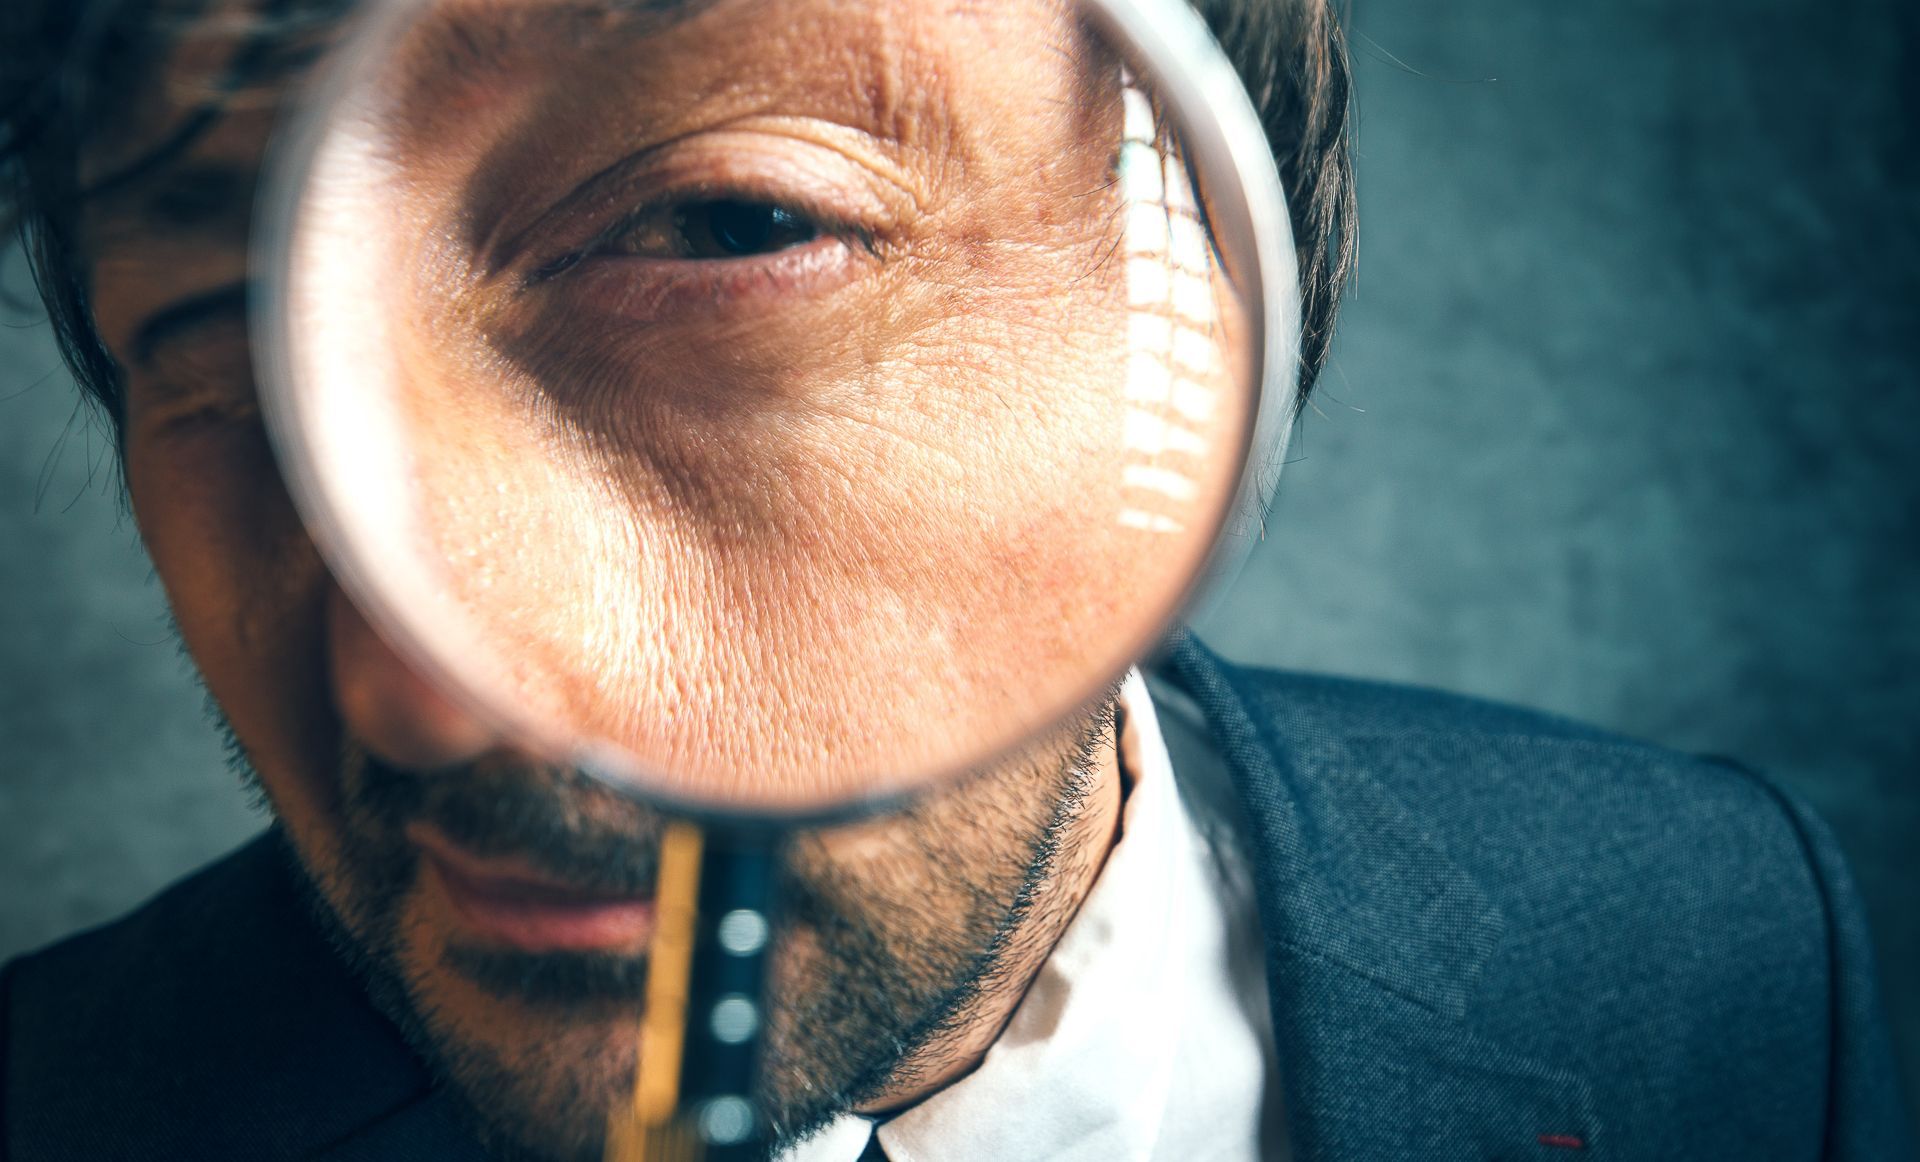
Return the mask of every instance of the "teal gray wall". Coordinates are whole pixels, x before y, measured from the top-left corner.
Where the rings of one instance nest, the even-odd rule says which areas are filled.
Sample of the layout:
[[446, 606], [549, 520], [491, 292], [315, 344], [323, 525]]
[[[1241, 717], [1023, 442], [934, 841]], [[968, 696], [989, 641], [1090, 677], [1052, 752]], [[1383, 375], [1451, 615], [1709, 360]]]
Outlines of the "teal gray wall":
[[[1915, 12], [1910, 0], [1744, 0], [1740, 3], [1361, 0], [1355, 15], [1361, 113], [1362, 263], [1333, 363], [1294, 447], [1266, 541], [1207, 628], [1226, 653], [1246, 660], [1418, 682], [1543, 707], [1679, 747], [1730, 754], [1770, 771], [1817, 803], [1842, 836], [1875, 920], [1886, 986], [1920, 1100], [1920, 681], [1920, 180], [1916, 180]], [[0, 329], [0, 957], [111, 916], [259, 825], [222, 757], [115, 494], [105, 444], [69, 424], [74, 400], [42, 328]]]
[[1297, 436], [1265, 544], [1214, 621], [1214, 639], [1237, 658], [1422, 683], [1547, 708], [1685, 749], [1729, 754], [1770, 772], [1814, 802], [1840, 833], [1870, 907], [1914, 1110], [1920, 1111], [1920, 141], [1920, 7], [1909, 0], [1616, 0], [1592, 5], [1533, 0], [1356, 0], [1354, 47], [1360, 95], [1361, 272], [1321, 394]]

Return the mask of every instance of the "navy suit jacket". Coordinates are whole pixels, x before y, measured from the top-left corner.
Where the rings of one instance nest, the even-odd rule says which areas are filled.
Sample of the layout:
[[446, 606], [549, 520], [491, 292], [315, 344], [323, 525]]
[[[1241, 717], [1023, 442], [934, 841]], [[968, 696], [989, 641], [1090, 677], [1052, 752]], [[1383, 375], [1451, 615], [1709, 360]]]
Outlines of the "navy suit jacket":
[[[1682, 756], [1553, 719], [1440, 694], [1231, 667], [1182, 636], [1167, 653], [1160, 675], [1191, 697], [1237, 792], [1260, 898], [1274, 1029], [1294, 1158], [1578, 1162], [1641, 1159], [1910, 1161], [1914, 1155], [1876, 992], [1861, 909], [1830, 833], [1795, 799], [1733, 764]], [[371, 1006], [308, 919], [281, 841], [271, 834], [180, 883], [128, 918], [10, 963], [0, 975], [0, 1136], [8, 1162], [298, 1159], [460, 1162], [482, 1156], [449, 1099]]]

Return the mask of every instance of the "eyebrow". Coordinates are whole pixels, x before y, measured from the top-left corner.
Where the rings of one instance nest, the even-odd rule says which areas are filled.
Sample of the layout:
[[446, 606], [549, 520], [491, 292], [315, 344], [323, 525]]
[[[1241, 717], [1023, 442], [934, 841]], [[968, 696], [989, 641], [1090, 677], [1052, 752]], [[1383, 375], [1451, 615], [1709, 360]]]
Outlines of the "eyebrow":
[[186, 160], [137, 196], [132, 209], [144, 225], [168, 229], [191, 230], [234, 224], [237, 220], [250, 219], [260, 172], [252, 165]]
[[252, 286], [243, 280], [181, 299], [148, 316], [135, 331], [129, 345], [129, 353], [136, 363], [143, 366], [150, 365], [155, 354], [164, 346], [178, 341], [211, 324], [245, 320]]
[[95, 253], [105, 246], [125, 247], [161, 235], [193, 235], [211, 245], [240, 247], [248, 243], [258, 173], [254, 166], [176, 157], [144, 181], [109, 191], [83, 204], [82, 229], [86, 247]]

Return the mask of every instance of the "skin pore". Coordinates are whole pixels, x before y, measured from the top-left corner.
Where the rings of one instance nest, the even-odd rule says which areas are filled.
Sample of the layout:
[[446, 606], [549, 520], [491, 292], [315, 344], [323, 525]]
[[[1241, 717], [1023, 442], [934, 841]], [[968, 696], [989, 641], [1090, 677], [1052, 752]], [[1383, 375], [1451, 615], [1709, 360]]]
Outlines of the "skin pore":
[[[389, 251], [362, 298], [398, 323], [409, 439], [427, 451], [419, 492], [445, 559], [562, 560], [566, 569], [450, 573], [449, 594], [519, 666], [515, 692], [551, 716], [732, 793], [827, 799], [873, 768], [927, 766], [1066, 698], [1138, 645], [1117, 626], [1168, 604], [1204, 546], [1143, 541], [1078, 511], [1119, 469], [1098, 451], [1120, 390], [1113, 367], [1128, 300], [1111, 255], [1119, 210], [1108, 193], [1118, 103], [1089, 97], [1100, 71], [1061, 5], [773, 4], [731, 0], [648, 9], [642, 69], [584, 5], [464, 0], [394, 56], [401, 113], [384, 141], [406, 160], [406, 194], [365, 216], [370, 237], [420, 240]], [[647, 898], [661, 819], [652, 811], [518, 746], [417, 675], [331, 577], [284, 489], [259, 417], [245, 304], [250, 196], [280, 92], [250, 93], [151, 179], [101, 199], [86, 220], [97, 323], [126, 376], [125, 470], [134, 512], [185, 639], [337, 931], [383, 1006], [475, 1112], [503, 1153], [598, 1159], [606, 1111], [630, 1091], [646, 926], [589, 947], [518, 947], [475, 925], [458, 880], [472, 868], [598, 900]], [[788, 909], [774, 964], [765, 1093], [782, 1134], [801, 1135], [845, 1107], [881, 1112], [917, 1101], [976, 1066], [1093, 883], [1118, 829], [1121, 788], [1110, 689], [1036, 740], [880, 819], [793, 838], [782, 882]], [[165, 137], [237, 51], [240, 5], [180, 41], [143, 120], [84, 160], [93, 175], [112, 173]], [[751, 236], [767, 215], [715, 219], [715, 204], [793, 206], [787, 235]], [[704, 258], [730, 229], [749, 243], [720, 283]]]

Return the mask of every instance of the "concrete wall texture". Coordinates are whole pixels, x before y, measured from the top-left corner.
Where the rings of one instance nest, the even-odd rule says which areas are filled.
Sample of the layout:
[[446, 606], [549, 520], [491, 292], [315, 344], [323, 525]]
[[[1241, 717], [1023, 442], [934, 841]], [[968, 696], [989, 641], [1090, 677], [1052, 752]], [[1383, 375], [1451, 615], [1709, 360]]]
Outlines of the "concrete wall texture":
[[[1242, 660], [1423, 683], [1543, 707], [1681, 748], [1730, 754], [1770, 772], [1817, 804], [1843, 838], [1872, 913], [1889, 1004], [1920, 1109], [1920, 336], [1920, 96], [1914, 84], [1920, 9], [1904, 0], [1743, 0], [1739, 3], [1360, 0], [1353, 15], [1361, 115], [1362, 267], [1332, 365], [1298, 437], [1265, 542], [1203, 631]], [[74, 420], [74, 398], [42, 326], [0, 328], [0, 957], [112, 916], [261, 825], [226, 764], [115, 491], [109, 446]]]

